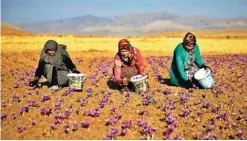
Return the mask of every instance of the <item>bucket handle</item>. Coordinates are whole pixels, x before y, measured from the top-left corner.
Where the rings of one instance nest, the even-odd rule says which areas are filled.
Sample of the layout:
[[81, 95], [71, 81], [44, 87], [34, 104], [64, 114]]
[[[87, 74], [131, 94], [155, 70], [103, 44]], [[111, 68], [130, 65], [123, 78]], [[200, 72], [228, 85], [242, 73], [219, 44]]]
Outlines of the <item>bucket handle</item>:
[[[79, 82], [84, 82], [86, 78], [86, 76], [84, 76], [82, 81]], [[67, 76], [69, 80], [72, 80], [70, 81], [75, 82], [68, 76]]]

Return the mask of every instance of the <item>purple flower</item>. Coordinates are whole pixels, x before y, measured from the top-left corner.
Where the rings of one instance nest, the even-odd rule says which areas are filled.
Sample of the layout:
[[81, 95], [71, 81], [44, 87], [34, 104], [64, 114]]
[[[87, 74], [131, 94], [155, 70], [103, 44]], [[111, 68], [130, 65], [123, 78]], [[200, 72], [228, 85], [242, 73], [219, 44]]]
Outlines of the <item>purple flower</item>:
[[218, 111], [221, 107], [221, 105], [218, 105], [214, 107], [212, 111], [215, 113], [218, 113]]
[[2, 101], [1, 106], [3, 107], [7, 107], [7, 105], [5, 101]]
[[116, 110], [116, 106], [113, 106], [111, 110], [113, 112], [117, 111]]
[[242, 130], [238, 130], [235, 135], [239, 137], [243, 134], [243, 131]]
[[88, 128], [90, 125], [88, 121], [82, 121], [81, 124], [83, 128]]
[[16, 117], [15, 113], [11, 113], [12, 118], [13, 118], [15, 121]]
[[29, 105], [33, 107], [39, 107], [39, 104], [35, 101], [29, 101]]
[[230, 105], [234, 103], [233, 98], [231, 98], [230, 97], [229, 102]]
[[176, 136], [171, 140], [184, 140], [184, 139], [181, 134], [176, 134]]
[[24, 111], [24, 109], [25, 108], [21, 107], [19, 109], [19, 114], [22, 115], [23, 115]]
[[186, 94], [182, 94], [180, 97], [181, 104], [182, 103], [186, 103], [188, 100], [188, 96]]
[[182, 113], [179, 115], [185, 117], [189, 115], [191, 112], [191, 110], [187, 108], [183, 108], [185, 109], [182, 109]]
[[90, 88], [87, 88], [87, 93], [91, 93], [92, 92], [92, 88], [88, 87]]
[[147, 125], [149, 126], [147, 126], [142, 130], [141, 131], [142, 134], [145, 134], [151, 136], [156, 132], [156, 129], [151, 127], [152, 126]]
[[76, 114], [79, 115], [80, 110], [79, 106], [77, 109], [76, 107]]
[[132, 121], [130, 120], [126, 120], [122, 122], [122, 129], [130, 128], [132, 125]]
[[237, 125], [236, 121], [235, 123], [234, 121], [232, 124], [232, 127], [236, 127]]
[[169, 116], [165, 118], [165, 121], [169, 124], [174, 123], [176, 120], [177, 119], [171, 116]]
[[203, 113], [202, 109], [201, 111], [200, 109], [197, 113], [198, 116], [202, 115]]
[[82, 99], [80, 100], [81, 104], [81, 107], [85, 106], [86, 102], [87, 104], [87, 99]]
[[25, 130], [27, 129], [23, 126], [24, 125], [18, 124], [17, 129], [18, 132], [20, 133]]
[[41, 108], [40, 111], [41, 115], [48, 115], [48, 116], [52, 113], [52, 109], [48, 107], [49, 108]]
[[206, 101], [206, 102], [203, 103], [203, 108], [209, 108], [211, 105], [211, 103]]
[[214, 129], [214, 125], [208, 125], [207, 127], [207, 131], [210, 131]]
[[20, 85], [16, 82], [15, 81], [13, 87], [16, 88], [20, 87], [18, 86]]
[[66, 133], [68, 133], [70, 130], [70, 125], [69, 124], [65, 124], [64, 127]]
[[12, 98], [13, 102], [19, 103], [21, 101], [19, 96], [17, 95], [13, 95]]
[[79, 124], [79, 122], [75, 121], [73, 122], [74, 128], [77, 128]]
[[41, 97], [41, 102], [44, 102], [51, 99], [50, 95], [46, 94], [43, 94]]
[[203, 95], [202, 93], [202, 98], [204, 98], [204, 100], [206, 96], [205, 92]]
[[139, 115], [143, 115], [145, 112], [145, 110], [139, 110], [137, 112]]
[[122, 129], [119, 134], [121, 136], [125, 136], [127, 133], [127, 129]]
[[138, 120], [137, 123], [138, 126], [141, 127], [145, 128], [147, 126], [147, 122], [143, 120]]
[[57, 102], [56, 104], [55, 102], [54, 109], [55, 110], [61, 109], [61, 106], [62, 102]]
[[115, 127], [111, 127], [110, 130], [110, 134], [114, 136], [116, 136], [118, 132], [117, 128]]
[[70, 115], [71, 115], [72, 111], [71, 109], [66, 109], [64, 114], [67, 119]]
[[36, 120], [31, 120], [31, 124], [34, 125], [36, 125]]
[[111, 118], [107, 118], [105, 121], [106, 126], [107, 125], [110, 125], [112, 120]]
[[1, 120], [5, 119], [6, 117], [7, 119], [7, 114], [1, 114]]
[[98, 117], [100, 113], [100, 111], [97, 111], [89, 110], [87, 114], [89, 116], [94, 117]]

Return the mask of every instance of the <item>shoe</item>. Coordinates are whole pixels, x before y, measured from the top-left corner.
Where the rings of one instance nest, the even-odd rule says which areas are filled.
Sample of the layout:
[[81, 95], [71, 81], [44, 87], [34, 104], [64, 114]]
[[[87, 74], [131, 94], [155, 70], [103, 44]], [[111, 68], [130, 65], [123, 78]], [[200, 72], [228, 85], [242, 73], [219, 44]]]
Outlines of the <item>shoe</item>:
[[55, 91], [59, 89], [58, 85], [54, 85], [49, 88], [49, 89]]

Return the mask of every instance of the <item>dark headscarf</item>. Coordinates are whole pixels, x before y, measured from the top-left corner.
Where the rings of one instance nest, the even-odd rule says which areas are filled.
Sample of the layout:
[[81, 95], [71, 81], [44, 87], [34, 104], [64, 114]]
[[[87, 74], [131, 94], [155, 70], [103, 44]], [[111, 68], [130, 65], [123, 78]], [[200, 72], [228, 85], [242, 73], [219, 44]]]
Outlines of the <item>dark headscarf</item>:
[[52, 50], [56, 52], [57, 52], [58, 44], [56, 41], [52, 40], [48, 40], [45, 44], [44, 46], [46, 54], [48, 50]]
[[[48, 40], [45, 44], [43, 50], [41, 52], [40, 60], [44, 62], [55, 66], [60, 69], [67, 70], [69, 69], [65, 66], [67, 65], [63, 62], [63, 55], [61, 49], [58, 48], [58, 43], [56, 41], [52, 40]], [[48, 49], [49, 50], [52, 50], [56, 52], [55, 55], [51, 56], [47, 54]]]

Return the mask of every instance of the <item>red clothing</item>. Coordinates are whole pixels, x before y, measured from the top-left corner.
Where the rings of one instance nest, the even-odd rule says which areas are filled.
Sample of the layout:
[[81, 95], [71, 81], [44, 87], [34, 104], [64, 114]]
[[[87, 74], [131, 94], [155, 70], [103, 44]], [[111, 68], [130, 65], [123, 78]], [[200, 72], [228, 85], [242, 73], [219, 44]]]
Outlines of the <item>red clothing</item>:
[[133, 50], [133, 56], [134, 54], [132, 61], [131, 59], [131, 64], [129, 65], [125, 63], [124, 62], [121, 58], [120, 53], [118, 53], [115, 55], [114, 62], [113, 75], [114, 73], [114, 80], [121, 85], [122, 85], [123, 73], [122, 68], [132, 67], [136, 69], [137, 69], [139, 75], [140, 74], [144, 74], [144, 62], [143, 60], [140, 52], [139, 49], [138, 49], [134, 47]]

